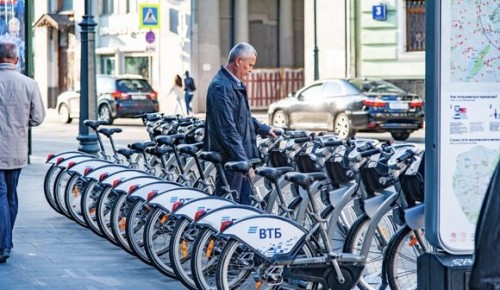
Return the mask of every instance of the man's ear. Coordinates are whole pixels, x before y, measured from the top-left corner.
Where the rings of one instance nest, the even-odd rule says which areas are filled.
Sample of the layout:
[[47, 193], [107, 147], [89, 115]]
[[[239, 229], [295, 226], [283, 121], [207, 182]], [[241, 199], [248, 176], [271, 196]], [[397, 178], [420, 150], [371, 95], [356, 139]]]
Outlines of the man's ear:
[[16, 65], [17, 65], [19, 61], [19, 57], [16, 57], [14, 62], [12, 63]]

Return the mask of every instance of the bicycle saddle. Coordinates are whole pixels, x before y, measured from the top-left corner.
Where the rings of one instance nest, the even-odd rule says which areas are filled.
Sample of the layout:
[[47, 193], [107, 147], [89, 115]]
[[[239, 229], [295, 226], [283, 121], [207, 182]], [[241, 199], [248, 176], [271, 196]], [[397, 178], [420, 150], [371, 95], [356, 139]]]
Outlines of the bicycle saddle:
[[185, 139], [185, 134], [181, 133], [177, 134], [169, 135], [164, 135], [156, 137], [155, 140], [158, 144], [163, 145], [172, 146], [181, 141]]
[[222, 162], [222, 156], [220, 153], [211, 151], [203, 151], [205, 152], [201, 152], [199, 157], [204, 160], [208, 161], [214, 164], [218, 164]]
[[102, 128], [97, 131], [100, 133], [101, 133], [109, 138], [112, 134], [117, 133], [123, 132], [121, 128]]
[[308, 189], [313, 182], [317, 181], [321, 181], [326, 179], [326, 175], [324, 173], [320, 172], [306, 173], [290, 172], [285, 175], [285, 179], [286, 179], [291, 182], [299, 185], [305, 189]]
[[191, 156], [195, 156], [199, 150], [203, 147], [203, 142], [198, 142], [200, 143], [190, 144], [180, 144], [178, 147], [179, 152], [190, 155]]
[[283, 175], [289, 172], [294, 171], [294, 168], [286, 166], [287, 167], [276, 167], [278, 168], [270, 167], [262, 167], [255, 169], [255, 173], [268, 179], [272, 181], [276, 181]]
[[247, 161], [232, 161], [225, 163], [224, 166], [225, 169], [242, 173], [246, 173], [250, 170], [251, 166], [251, 163]]
[[127, 146], [130, 148], [140, 152], [144, 152], [144, 150], [148, 147], [156, 145], [156, 143], [152, 141], [148, 141], [144, 142], [138, 142], [130, 144]]
[[119, 149], [117, 152], [122, 155], [126, 157], [126, 158], [130, 158], [135, 152], [136, 154], [136, 151], [132, 149], [122, 148], [123, 149]]
[[107, 121], [97, 120], [85, 120], [83, 124], [95, 130], [97, 130], [98, 127], [102, 125], [108, 125]]

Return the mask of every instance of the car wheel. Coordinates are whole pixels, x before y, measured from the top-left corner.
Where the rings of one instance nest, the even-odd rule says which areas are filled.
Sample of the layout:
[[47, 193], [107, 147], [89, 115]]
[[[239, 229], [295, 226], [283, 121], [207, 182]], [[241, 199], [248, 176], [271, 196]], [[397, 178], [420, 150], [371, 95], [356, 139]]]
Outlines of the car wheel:
[[343, 113], [339, 113], [335, 119], [334, 126], [334, 132], [338, 134], [338, 135], [341, 139], [345, 139], [354, 135], [354, 130], [353, 130], [351, 122], [347, 114]]
[[273, 114], [272, 121], [272, 126], [275, 127], [280, 128], [284, 128], [288, 127], [288, 118], [284, 111], [280, 110], [278, 110]]
[[390, 131], [392, 138], [393, 136], [394, 140], [400, 141], [404, 141], [408, 139], [410, 135], [410, 132], [402, 131], [392, 131], [391, 133]]
[[110, 126], [113, 122], [113, 120], [111, 115], [111, 111], [108, 105], [101, 105], [99, 108], [99, 112], [98, 119], [104, 121], [106, 121]]
[[60, 122], [63, 123], [71, 123], [72, 119], [69, 114], [69, 110], [67, 106], [65, 104], [61, 104], [63, 105], [60, 105], [58, 112]]

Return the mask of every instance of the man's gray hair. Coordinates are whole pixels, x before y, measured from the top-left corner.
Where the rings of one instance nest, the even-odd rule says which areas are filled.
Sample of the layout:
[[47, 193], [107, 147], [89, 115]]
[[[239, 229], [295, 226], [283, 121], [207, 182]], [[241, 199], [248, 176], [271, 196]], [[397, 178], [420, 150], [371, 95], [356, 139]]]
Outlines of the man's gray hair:
[[237, 57], [242, 57], [243, 59], [247, 59], [253, 56], [257, 57], [257, 53], [254, 47], [248, 43], [242, 42], [236, 45], [230, 50], [229, 55], [228, 63], [231, 63], [235, 61]]
[[18, 57], [18, 49], [16, 44], [12, 42], [0, 41], [0, 59], [14, 59]]

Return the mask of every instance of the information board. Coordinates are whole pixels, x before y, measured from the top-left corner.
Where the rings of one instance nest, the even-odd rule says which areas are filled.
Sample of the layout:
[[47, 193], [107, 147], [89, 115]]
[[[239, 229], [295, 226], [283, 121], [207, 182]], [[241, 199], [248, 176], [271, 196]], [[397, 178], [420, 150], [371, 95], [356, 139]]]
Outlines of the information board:
[[483, 198], [496, 165], [499, 161], [500, 152], [500, 10], [496, 1], [471, 1], [431, 1], [427, 8], [427, 23], [429, 39], [426, 54], [426, 96], [433, 99], [426, 103], [426, 233], [431, 243], [451, 254], [471, 254], [474, 250], [474, 242], [475, 228]]

